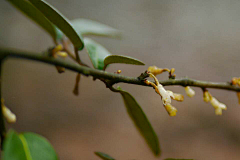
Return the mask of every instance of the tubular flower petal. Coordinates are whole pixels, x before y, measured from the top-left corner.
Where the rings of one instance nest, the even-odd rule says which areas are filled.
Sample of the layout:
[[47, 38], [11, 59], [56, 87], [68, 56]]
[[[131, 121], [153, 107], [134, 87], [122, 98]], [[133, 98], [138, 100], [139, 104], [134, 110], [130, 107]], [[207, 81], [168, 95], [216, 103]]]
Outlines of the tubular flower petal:
[[[162, 73], [166, 71], [169, 72], [170, 72], [170, 70], [166, 68], [162, 69], [163, 68], [159, 68], [156, 66], [150, 66], [147, 70], [153, 74], [155, 76]], [[150, 76], [151, 76], [151, 75], [150, 74]]]
[[171, 103], [171, 98], [169, 92], [168, 93], [160, 83], [157, 87], [157, 90], [156, 90], [158, 94], [162, 97], [162, 101], [164, 105], [169, 104], [167, 103]]
[[210, 101], [210, 102], [215, 109], [215, 114], [218, 115], [222, 115], [222, 110], [227, 110], [227, 108], [225, 104], [221, 103], [214, 97], [212, 97]]
[[185, 91], [187, 95], [187, 96], [192, 97], [195, 95], [195, 91], [191, 88], [188, 86], [186, 88], [185, 86]]
[[10, 109], [5, 106], [2, 106], [2, 109], [3, 115], [9, 124], [10, 123], [15, 123], [16, 121], [16, 115], [13, 113], [12, 113]]
[[178, 110], [174, 107], [169, 103], [164, 106], [170, 117], [171, 116], [176, 116], [177, 111]]

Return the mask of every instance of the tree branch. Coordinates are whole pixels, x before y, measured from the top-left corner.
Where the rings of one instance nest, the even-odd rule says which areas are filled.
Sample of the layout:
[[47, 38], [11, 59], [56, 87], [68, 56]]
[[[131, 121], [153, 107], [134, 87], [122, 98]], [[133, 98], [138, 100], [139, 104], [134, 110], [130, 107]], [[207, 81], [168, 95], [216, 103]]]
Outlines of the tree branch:
[[[73, 71], [76, 72], [80, 73], [86, 76], [92, 76], [95, 78], [109, 80], [109, 81], [112, 85], [118, 83], [124, 83], [140, 85], [144, 86], [148, 86], [142, 80], [137, 77], [130, 77], [124, 76], [117, 74], [90, 68], [88, 67], [78, 65], [78, 64], [66, 62], [67, 61], [57, 59], [50, 57], [40, 55], [42, 54], [36, 53], [32, 53], [28, 52], [5, 49], [0, 48], [0, 59], [11, 58], [9, 57], [16, 58], [26, 59], [38, 61], [49, 64], [60, 66]], [[226, 83], [201, 81], [187, 78], [182, 78], [184, 79], [172, 79], [161, 81], [159, 82], [164, 86], [174, 85], [187, 86], [191, 86], [203, 88], [212, 88], [228, 90], [240, 92], [240, 87], [229, 84], [231, 83], [224, 82]]]

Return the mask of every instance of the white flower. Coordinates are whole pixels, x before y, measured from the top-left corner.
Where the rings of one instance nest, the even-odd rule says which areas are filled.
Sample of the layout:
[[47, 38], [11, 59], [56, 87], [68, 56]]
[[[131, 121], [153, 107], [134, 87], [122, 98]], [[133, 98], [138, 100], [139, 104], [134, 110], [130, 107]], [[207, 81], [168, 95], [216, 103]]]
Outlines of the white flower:
[[192, 97], [195, 95], [195, 91], [191, 88], [188, 86], [186, 88], [185, 86], [185, 91], [187, 95], [187, 96]]
[[172, 103], [171, 102], [171, 97], [170, 96], [171, 94], [165, 90], [163, 86], [160, 84], [159, 83], [157, 87], [158, 91], [157, 93], [162, 97], [162, 101], [164, 105]]
[[227, 108], [225, 104], [221, 103], [214, 97], [212, 97], [210, 101], [210, 102], [215, 109], [215, 114], [218, 115], [222, 115], [222, 110], [227, 110]]

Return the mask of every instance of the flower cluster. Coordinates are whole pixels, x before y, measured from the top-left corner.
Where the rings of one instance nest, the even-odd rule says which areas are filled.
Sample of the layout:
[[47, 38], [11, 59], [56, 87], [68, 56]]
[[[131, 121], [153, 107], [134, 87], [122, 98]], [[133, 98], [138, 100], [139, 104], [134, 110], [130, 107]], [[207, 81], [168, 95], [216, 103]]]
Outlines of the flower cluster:
[[173, 106], [171, 104], [171, 99], [177, 100], [178, 101], [182, 101], [184, 100], [184, 96], [180, 94], [173, 93], [172, 91], [166, 90], [165, 89], [159, 82], [157, 78], [151, 73], [148, 74], [151, 75], [154, 79], [156, 84], [154, 84], [154, 83], [147, 80], [145, 80], [145, 83], [154, 87], [157, 94], [159, 94], [161, 97], [163, 105], [170, 116], [175, 116], [177, 112], [177, 109]]
[[1, 103], [2, 111], [3, 115], [8, 123], [15, 123], [16, 121], [16, 115], [13, 113], [12, 113], [10, 109], [6, 107], [4, 103], [4, 99], [1, 99]]
[[227, 108], [225, 104], [221, 103], [214, 97], [205, 89], [203, 93], [203, 98], [205, 102], [210, 102], [212, 106], [213, 106], [215, 110], [215, 114], [218, 115], [222, 115], [222, 110], [227, 110]]

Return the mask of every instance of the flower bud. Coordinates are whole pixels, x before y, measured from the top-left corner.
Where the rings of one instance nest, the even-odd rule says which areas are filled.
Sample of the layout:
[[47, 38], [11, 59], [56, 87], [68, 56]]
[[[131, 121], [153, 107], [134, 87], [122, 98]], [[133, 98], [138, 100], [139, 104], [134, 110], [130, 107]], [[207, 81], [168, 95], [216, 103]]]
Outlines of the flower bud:
[[214, 97], [212, 97], [210, 101], [210, 102], [215, 109], [215, 114], [218, 115], [222, 115], [222, 110], [227, 110], [227, 108], [225, 104], [221, 103]]
[[160, 83], [157, 87], [157, 90], [155, 89], [158, 94], [160, 94], [161, 98], [162, 96], [162, 101], [165, 106], [167, 103], [171, 103], [171, 98], [169, 92], [168, 93]]
[[[170, 70], [166, 68], [162, 69], [163, 68], [159, 68], [156, 66], [150, 66], [148, 69], [149, 73], [150, 72], [155, 76], [162, 73], [163, 72], [167, 71], [170, 72]], [[151, 76], [151, 75], [150, 74], [150, 76]]]
[[185, 91], [187, 95], [187, 96], [192, 97], [195, 95], [195, 91], [191, 88], [188, 86], [186, 88], [185, 86]]
[[184, 96], [181, 94], [173, 93], [172, 91], [168, 90], [167, 91], [172, 99], [179, 101], [183, 101], [184, 100]]
[[165, 105], [164, 106], [170, 117], [171, 116], [176, 116], [177, 111], [178, 110], [174, 107], [169, 103]]
[[60, 44], [56, 46], [52, 51], [53, 55], [57, 52], [60, 51], [64, 50], [63, 49], [63, 48], [62, 44]]
[[55, 53], [57, 54], [56, 55], [60, 56], [61, 57], [65, 58], [69, 55], [65, 52], [63, 51], [59, 51]]
[[15, 114], [11, 112], [11, 110], [4, 105], [2, 107], [2, 111], [3, 115], [8, 123], [15, 123], [16, 121], [16, 115]]
[[235, 77], [233, 77], [231, 83], [232, 81], [233, 86], [234, 85], [238, 84], [239, 78]]
[[207, 91], [204, 91], [203, 94], [203, 98], [205, 102], [209, 102], [211, 98], [211, 94]]

